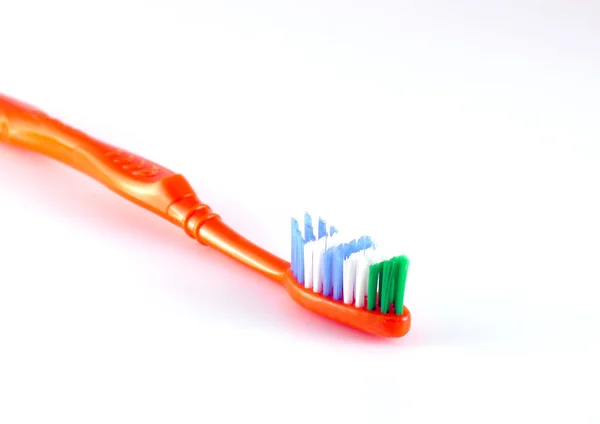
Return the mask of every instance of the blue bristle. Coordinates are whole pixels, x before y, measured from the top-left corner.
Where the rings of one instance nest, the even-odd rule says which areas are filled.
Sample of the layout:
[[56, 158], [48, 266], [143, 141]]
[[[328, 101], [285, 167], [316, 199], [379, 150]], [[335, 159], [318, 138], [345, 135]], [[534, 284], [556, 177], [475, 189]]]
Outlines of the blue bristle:
[[342, 256], [342, 260], [345, 260], [350, 254], [351, 248], [351, 244], [349, 243], [343, 243], [341, 246]]
[[327, 227], [326, 223], [323, 219], [319, 218], [318, 223], [318, 239], [322, 239], [321, 238], [326, 236], [327, 234]]
[[300, 231], [298, 229], [297, 234], [297, 246], [298, 252], [297, 257], [298, 261], [297, 272], [298, 272], [297, 281], [300, 284], [304, 285], [304, 246], [305, 242]]
[[344, 244], [344, 250], [343, 254], [344, 260], [349, 258], [349, 256], [358, 251], [358, 245], [356, 239], [352, 241]]
[[[375, 247], [374, 243], [368, 235], [325, 250], [321, 263], [321, 270], [323, 278], [322, 295], [326, 297], [330, 297], [340, 302], [343, 298], [343, 276], [344, 262], [354, 253]], [[292, 217], [291, 270], [298, 284], [304, 285], [305, 281], [304, 258], [304, 251], [306, 243], [334, 235], [339, 232], [335, 226], [328, 227], [325, 219], [319, 218], [316, 229], [313, 225], [313, 220], [310, 214], [305, 213], [303, 223]]]
[[296, 219], [292, 217], [291, 224], [291, 248], [292, 252], [291, 257], [291, 266], [292, 272], [295, 278], [297, 278], [297, 237], [298, 223]]
[[330, 297], [332, 292], [332, 277], [333, 255], [333, 248], [331, 248], [326, 251], [323, 260], [323, 288], [322, 292], [323, 296]]
[[358, 250], [364, 250], [369, 248], [373, 246], [373, 244], [369, 236], [362, 236], [358, 241]]
[[359, 247], [358, 241], [355, 239], [350, 242], [351, 248], [352, 253], [354, 253], [360, 250]]
[[308, 242], [316, 240], [316, 238], [314, 234], [314, 231], [312, 222], [312, 218], [309, 213], [305, 213], [304, 220], [304, 227], [305, 241]]
[[292, 218], [292, 259], [291, 264], [292, 268], [292, 272], [297, 282], [304, 285], [304, 240], [301, 233], [298, 221], [294, 218]]
[[343, 276], [343, 268], [345, 245], [340, 245], [333, 249], [333, 266], [332, 270], [333, 290], [333, 296], [334, 300], [342, 300]]

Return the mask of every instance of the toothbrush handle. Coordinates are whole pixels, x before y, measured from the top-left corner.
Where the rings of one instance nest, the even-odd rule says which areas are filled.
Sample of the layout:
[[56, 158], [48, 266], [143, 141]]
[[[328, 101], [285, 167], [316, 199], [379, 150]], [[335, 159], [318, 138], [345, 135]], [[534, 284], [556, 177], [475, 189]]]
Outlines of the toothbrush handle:
[[178, 226], [182, 227], [188, 235], [203, 244], [214, 248], [280, 283], [290, 264], [255, 245], [228, 227], [209, 206], [201, 202], [188, 182], [183, 176], [144, 158], [102, 142], [51, 117], [34, 107], [0, 94], [0, 140], [37, 152], [61, 162], [95, 179], [116, 193]]

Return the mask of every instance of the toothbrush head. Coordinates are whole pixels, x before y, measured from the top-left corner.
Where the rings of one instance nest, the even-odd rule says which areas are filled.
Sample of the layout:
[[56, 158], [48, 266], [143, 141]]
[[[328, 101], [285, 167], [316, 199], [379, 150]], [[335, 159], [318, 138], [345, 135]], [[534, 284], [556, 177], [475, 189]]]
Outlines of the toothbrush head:
[[406, 256], [384, 256], [368, 235], [353, 239], [343, 238], [335, 227], [328, 227], [324, 220], [319, 218], [317, 230], [313, 229], [313, 219], [309, 214], [305, 214], [302, 229], [297, 219], [292, 219], [292, 253], [291, 268], [285, 276], [283, 283], [288, 292], [295, 301], [308, 309], [344, 324], [379, 336], [390, 337], [402, 337], [410, 330], [411, 315], [404, 303], [404, 297], [409, 260]]

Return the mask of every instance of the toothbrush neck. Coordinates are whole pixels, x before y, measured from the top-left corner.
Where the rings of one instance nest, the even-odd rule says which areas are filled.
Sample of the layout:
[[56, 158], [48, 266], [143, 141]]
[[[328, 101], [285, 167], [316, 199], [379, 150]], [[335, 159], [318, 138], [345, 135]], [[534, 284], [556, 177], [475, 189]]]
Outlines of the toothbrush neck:
[[202, 244], [213, 248], [275, 281], [282, 284], [285, 273], [290, 269], [290, 263], [254, 244], [225, 224], [219, 215], [213, 212], [209, 206], [201, 203], [194, 193], [189, 195], [172, 204], [169, 208], [168, 212], [172, 222], [180, 224], [187, 234]]

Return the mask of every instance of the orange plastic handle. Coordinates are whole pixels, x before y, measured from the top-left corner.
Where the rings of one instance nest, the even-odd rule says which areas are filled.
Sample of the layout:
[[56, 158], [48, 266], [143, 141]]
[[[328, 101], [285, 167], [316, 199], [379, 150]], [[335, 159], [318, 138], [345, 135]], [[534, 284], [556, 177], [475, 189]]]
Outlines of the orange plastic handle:
[[203, 244], [214, 248], [260, 272], [270, 278], [280, 282], [289, 268], [289, 263], [252, 243], [228, 227], [207, 205], [202, 203], [186, 179], [182, 176], [155, 163], [123, 150], [97, 140], [52, 118], [37, 108], [0, 94], [0, 140], [34, 151], [55, 159], [95, 179], [116, 193], [183, 228], [188, 235]]
[[202, 244], [212, 247], [283, 285], [295, 301], [308, 309], [341, 323], [376, 335], [388, 337], [401, 337], [409, 331], [411, 319], [409, 311], [405, 306], [401, 315], [381, 313], [358, 308], [328, 299], [296, 283], [290, 269], [290, 263], [257, 246], [233, 230], [208, 206], [202, 203], [188, 182], [183, 176], [143, 158], [102, 142], [51, 117], [34, 107], [0, 94], [0, 140], [34, 151], [55, 159], [95, 179], [123, 197], [183, 228], [188, 235]]

